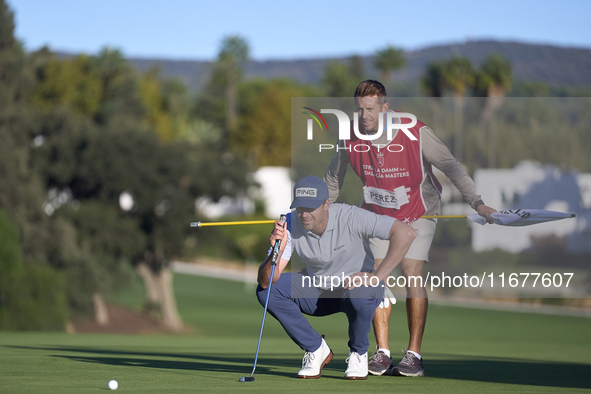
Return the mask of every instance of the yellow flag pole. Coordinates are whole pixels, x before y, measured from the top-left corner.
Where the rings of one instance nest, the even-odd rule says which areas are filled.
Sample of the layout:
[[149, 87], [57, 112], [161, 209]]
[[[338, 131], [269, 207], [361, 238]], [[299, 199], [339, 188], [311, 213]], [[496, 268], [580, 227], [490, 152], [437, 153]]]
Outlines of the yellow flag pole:
[[207, 223], [197, 222], [193, 222], [191, 223], [191, 227], [198, 227], [215, 226], [219, 226], [242, 225], [265, 224], [271, 224], [275, 222], [275, 220], [260, 220], [258, 221], [244, 221], [222, 222], [211, 222]]
[[[190, 227], [197, 227], [220, 226], [243, 225], [268, 224], [272, 224], [277, 220], [259, 220], [257, 221], [246, 221], [212, 222], [205, 223], [199, 222], [192, 222]], [[425, 215], [420, 218], [431, 219], [433, 218], [438, 219], [445, 219], [466, 218], [468, 215]]]
[[446, 219], [463, 218], [467, 218], [467, 215], [425, 215], [420, 218], [429, 219], [434, 219], [432, 218], [439, 219]]

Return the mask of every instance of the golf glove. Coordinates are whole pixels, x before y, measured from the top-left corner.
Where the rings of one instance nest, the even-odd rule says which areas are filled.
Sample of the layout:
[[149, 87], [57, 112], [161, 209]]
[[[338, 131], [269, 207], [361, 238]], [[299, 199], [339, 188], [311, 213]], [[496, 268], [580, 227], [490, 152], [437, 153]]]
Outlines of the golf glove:
[[385, 287], [385, 290], [384, 299], [380, 302], [379, 307], [382, 308], [387, 308], [391, 305], [389, 304], [395, 305], [396, 303], [396, 299], [391, 291], [388, 287]]

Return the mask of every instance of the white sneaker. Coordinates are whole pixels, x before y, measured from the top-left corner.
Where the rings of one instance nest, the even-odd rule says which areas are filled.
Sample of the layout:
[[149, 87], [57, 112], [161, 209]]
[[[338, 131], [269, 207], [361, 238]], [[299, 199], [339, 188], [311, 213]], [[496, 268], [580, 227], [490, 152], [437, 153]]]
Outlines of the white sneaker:
[[349, 357], [345, 360], [348, 364], [348, 368], [345, 372], [345, 379], [350, 380], [362, 380], [367, 379], [368, 373], [368, 358], [367, 351], [365, 354], [361, 355], [355, 352], [350, 352]]
[[323, 366], [327, 364], [331, 361], [333, 354], [331, 350], [323, 338], [322, 339], [322, 344], [316, 351], [312, 352], [306, 352], [302, 361], [302, 369], [298, 373], [297, 378], [306, 378], [311, 379], [320, 377]]

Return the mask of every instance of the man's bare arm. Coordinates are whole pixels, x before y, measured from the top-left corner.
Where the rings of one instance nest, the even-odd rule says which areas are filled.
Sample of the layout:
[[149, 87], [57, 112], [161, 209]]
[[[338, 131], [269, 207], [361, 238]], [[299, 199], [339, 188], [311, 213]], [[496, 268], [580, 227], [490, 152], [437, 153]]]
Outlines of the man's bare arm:
[[[349, 161], [345, 150], [341, 149], [334, 154], [325, 174], [324, 178], [329, 190], [329, 199], [332, 204], [337, 200], [340, 191], [343, 185]], [[337, 140], [337, 145], [344, 142], [338, 141]]]
[[452, 182], [472, 208], [476, 210], [481, 216], [486, 217], [489, 223], [495, 222], [490, 214], [497, 211], [496, 210], [483, 204], [481, 196], [477, 194], [475, 184], [462, 165], [451, 153], [445, 144], [442, 143], [435, 135], [431, 129], [427, 127], [421, 128], [422, 149], [424, 158], [430, 163], [444, 173]]
[[392, 271], [402, 260], [406, 254], [410, 246], [417, 235], [416, 231], [410, 226], [400, 221], [396, 220], [393, 224], [390, 230], [389, 236], [390, 244], [386, 255], [375, 273], [360, 272], [350, 275], [351, 280], [346, 284], [344, 284], [344, 287], [350, 290], [355, 287], [353, 278], [357, 276], [363, 277], [370, 276], [376, 276], [381, 281], [385, 280]]
[[389, 238], [390, 241], [387, 253], [374, 274], [380, 279], [378, 280], [383, 281], [402, 260], [406, 254], [411, 244], [417, 236], [416, 231], [410, 226], [398, 220], [392, 225]]

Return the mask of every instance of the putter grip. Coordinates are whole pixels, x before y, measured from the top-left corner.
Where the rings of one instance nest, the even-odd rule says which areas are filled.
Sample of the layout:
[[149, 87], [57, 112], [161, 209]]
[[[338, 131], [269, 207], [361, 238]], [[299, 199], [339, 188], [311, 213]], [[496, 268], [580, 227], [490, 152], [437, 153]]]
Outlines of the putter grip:
[[[277, 240], [274, 245], [272, 257], [271, 262], [272, 265], [276, 265], [277, 263], [278, 256], [281, 243], [281, 241]], [[283, 223], [283, 227], [285, 227], [286, 219], [286, 215], [282, 214], [280, 217], [281, 222]]]

